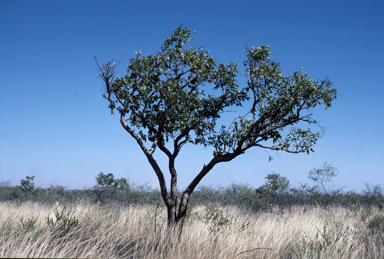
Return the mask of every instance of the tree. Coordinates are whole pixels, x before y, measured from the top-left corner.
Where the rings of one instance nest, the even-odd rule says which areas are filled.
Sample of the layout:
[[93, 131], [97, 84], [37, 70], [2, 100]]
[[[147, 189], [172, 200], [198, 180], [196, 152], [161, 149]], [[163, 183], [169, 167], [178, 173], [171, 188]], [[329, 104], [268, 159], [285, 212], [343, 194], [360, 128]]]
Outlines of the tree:
[[[118, 111], [121, 125], [135, 140], [143, 152], [158, 177], [162, 197], [166, 205], [168, 213], [168, 224], [180, 223], [180, 229], [185, 219], [190, 195], [206, 174], [218, 163], [229, 162], [249, 149], [255, 147], [292, 153], [310, 153], [321, 134], [293, 126], [301, 122], [320, 125], [312, 116], [311, 109], [318, 105], [324, 105], [327, 109], [336, 97], [336, 89], [330, 89], [331, 82], [327, 79], [319, 81], [310, 79], [308, 73], [301, 70], [288, 77], [284, 77], [278, 63], [270, 60], [270, 51], [268, 46], [247, 48], [247, 60], [243, 63], [246, 68], [247, 85], [240, 90], [235, 80], [238, 73], [237, 64], [220, 65], [203, 49], [185, 48], [185, 44], [192, 39], [191, 35], [192, 31], [180, 26], [174, 30], [170, 38], [166, 38], [159, 52], [143, 56], [140, 51], [129, 62], [126, 76], [115, 78], [116, 63], [112, 60], [100, 66], [95, 57], [105, 89], [104, 98], [108, 100], [111, 113]], [[177, 172], [174, 162], [185, 144], [212, 146], [214, 150], [212, 158], [201, 169], [183, 192], [179, 205], [177, 197]], [[237, 116], [228, 127], [224, 125], [218, 128], [217, 122], [227, 107], [248, 105], [248, 113], [242, 116]], [[168, 169], [171, 177], [170, 192], [168, 192], [163, 172], [154, 158], [154, 153], [158, 149], [168, 157]], [[209, 86], [216, 90], [217, 95], [205, 94]], [[284, 138], [283, 131], [288, 126], [292, 126], [290, 131]]]
[[33, 192], [34, 188], [35, 190], [34, 183], [32, 181], [34, 180], [35, 176], [29, 177], [31, 176], [26, 176], [26, 180], [21, 179], [20, 182], [21, 182], [20, 186], [16, 186], [24, 193], [26, 197], [26, 201], [28, 198], [28, 194]]
[[272, 211], [272, 207], [275, 202], [278, 192], [282, 192], [288, 189], [290, 181], [285, 177], [280, 176], [280, 174], [272, 173], [273, 174], [269, 174], [264, 178], [266, 179], [266, 183], [260, 187], [256, 189], [256, 193], [260, 194], [262, 198], [266, 198], [269, 202], [270, 206], [270, 210]]
[[96, 177], [97, 184], [92, 191], [96, 194], [98, 202], [99, 201], [101, 201], [101, 196], [103, 192], [103, 191], [107, 191], [110, 195], [112, 200], [114, 198], [114, 194], [119, 190], [123, 190], [129, 188], [129, 185], [126, 179], [122, 177], [123, 178], [117, 178], [115, 179], [114, 175], [111, 173], [105, 174], [101, 171]]
[[323, 188], [324, 194], [327, 194], [326, 189], [326, 185], [330, 182], [331, 182], [333, 177], [337, 176], [337, 169], [330, 164], [329, 165], [326, 161], [323, 165], [323, 168], [315, 168], [309, 172], [308, 178], [317, 183]]
[[114, 176], [112, 173], [110, 173], [106, 175], [102, 172], [100, 172], [96, 178], [97, 184], [101, 187], [106, 187], [111, 186], [114, 182], [115, 181]]

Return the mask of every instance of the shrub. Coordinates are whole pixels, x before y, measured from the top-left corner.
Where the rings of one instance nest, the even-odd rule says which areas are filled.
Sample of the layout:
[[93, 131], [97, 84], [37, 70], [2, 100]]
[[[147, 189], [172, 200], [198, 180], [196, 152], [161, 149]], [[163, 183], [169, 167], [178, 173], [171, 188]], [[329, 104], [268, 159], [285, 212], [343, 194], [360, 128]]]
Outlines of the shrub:
[[280, 176], [280, 174], [272, 173], [273, 174], [269, 174], [264, 178], [266, 179], [266, 183], [262, 186], [257, 189], [256, 188], [256, 193], [260, 195], [261, 198], [265, 198], [269, 203], [270, 208], [268, 209], [272, 210], [272, 207], [276, 200], [277, 196], [277, 194], [283, 192], [287, 190], [289, 186], [289, 180], [285, 177]]
[[55, 220], [48, 217], [46, 217], [46, 222], [47, 220], [48, 227], [52, 229], [53, 233], [57, 235], [57, 237], [64, 237], [71, 230], [77, 226], [78, 226], [78, 219], [76, 219], [73, 215], [75, 211], [71, 212], [66, 212], [66, 207], [65, 205], [61, 212], [60, 213], [58, 209], [53, 210], [56, 218], [56, 222]]
[[383, 232], [384, 230], [384, 215], [377, 214], [370, 220], [368, 224], [368, 228], [370, 229], [372, 234], [379, 232]]
[[28, 199], [28, 195], [33, 192], [34, 188], [35, 190], [34, 183], [32, 181], [34, 180], [35, 176], [29, 177], [30, 176], [26, 176], [26, 180], [23, 180], [22, 178], [20, 186], [16, 186], [23, 192], [24, 192], [26, 199], [26, 200]]

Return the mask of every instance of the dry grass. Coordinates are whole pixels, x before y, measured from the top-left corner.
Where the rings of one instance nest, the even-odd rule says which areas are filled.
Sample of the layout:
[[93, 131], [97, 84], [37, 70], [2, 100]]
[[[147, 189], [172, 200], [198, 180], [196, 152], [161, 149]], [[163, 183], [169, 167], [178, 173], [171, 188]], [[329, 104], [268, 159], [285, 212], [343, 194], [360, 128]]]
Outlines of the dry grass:
[[80, 204], [69, 206], [65, 210], [74, 213], [64, 214], [78, 220], [77, 226], [68, 227], [68, 232], [57, 231], [58, 227], [49, 226], [46, 217], [56, 220], [54, 212], [55, 207], [62, 213], [64, 207], [62, 205], [50, 207], [31, 202], [18, 203], [8, 202], [0, 202], [0, 257], [94, 258], [383, 258], [383, 241], [376, 235], [369, 234], [366, 227], [360, 218], [361, 212], [351, 213], [348, 209], [334, 207], [327, 210], [320, 208], [312, 208], [306, 211], [301, 207], [297, 207], [280, 215], [266, 212], [256, 214], [248, 213], [235, 207], [218, 208], [209, 210], [202, 206], [195, 208], [186, 223], [179, 243], [177, 244], [177, 236], [167, 230], [165, 209], [158, 210], [153, 206], [133, 206], [127, 207]]

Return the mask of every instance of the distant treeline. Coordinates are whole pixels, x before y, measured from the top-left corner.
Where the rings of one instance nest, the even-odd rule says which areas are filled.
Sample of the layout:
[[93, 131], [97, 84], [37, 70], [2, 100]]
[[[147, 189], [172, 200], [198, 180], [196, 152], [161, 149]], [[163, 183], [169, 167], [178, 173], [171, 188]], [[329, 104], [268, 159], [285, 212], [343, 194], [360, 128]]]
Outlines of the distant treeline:
[[[257, 188], [253, 188], [246, 184], [233, 183], [226, 187], [200, 186], [191, 196], [189, 207], [200, 205], [218, 204], [223, 206], [230, 205], [240, 206], [249, 210], [257, 212], [263, 210], [277, 210], [282, 212], [296, 205], [305, 206], [325, 206], [336, 205], [358, 210], [362, 206], [375, 206], [381, 210], [384, 205], [383, 189], [379, 185], [373, 186], [366, 184], [366, 188], [359, 193], [352, 191], [346, 191], [342, 189], [330, 189], [326, 187], [336, 175], [335, 168], [325, 163], [324, 168], [311, 170], [308, 177], [317, 185], [301, 184], [298, 188], [291, 187], [287, 178], [275, 173], [267, 175], [265, 184]], [[52, 185], [48, 188], [34, 187], [34, 176], [21, 180], [19, 186], [11, 186], [9, 182], [0, 182], [0, 201], [18, 201], [31, 200], [49, 204], [56, 203], [72, 203], [83, 202], [104, 204], [109, 203], [116, 203], [126, 206], [132, 204], [154, 204], [158, 206], [164, 205], [160, 191], [147, 185], [139, 185], [135, 183], [130, 183], [124, 178], [115, 178], [113, 174], [99, 173], [96, 177], [96, 183], [93, 187], [82, 190], [70, 190], [63, 186]]]

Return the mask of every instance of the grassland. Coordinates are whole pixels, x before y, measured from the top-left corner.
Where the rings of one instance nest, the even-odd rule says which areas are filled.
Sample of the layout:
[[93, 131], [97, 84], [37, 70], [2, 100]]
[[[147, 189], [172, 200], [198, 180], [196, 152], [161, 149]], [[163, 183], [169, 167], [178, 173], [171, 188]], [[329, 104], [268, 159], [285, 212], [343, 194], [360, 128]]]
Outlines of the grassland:
[[[185, 224], [180, 238], [167, 228], [165, 208], [154, 205], [128, 205], [108, 204], [100, 205], [80, 201], [74, 204], [47, 204], [29, 201], [22, 202], [2, 201], [0, 205], [0, 257], [73, 258], [234, 258], [384, 258], [384, 232], [380, 217], [384, 214], [374, 207], [351, 209], [339, 206], [294, 206], [283, 210], [254, 212], [235, 206], [212, 205], [207, 206], [199, 205], [194, 206]], [[376, 218], [378, 223], [374, 224]]]

